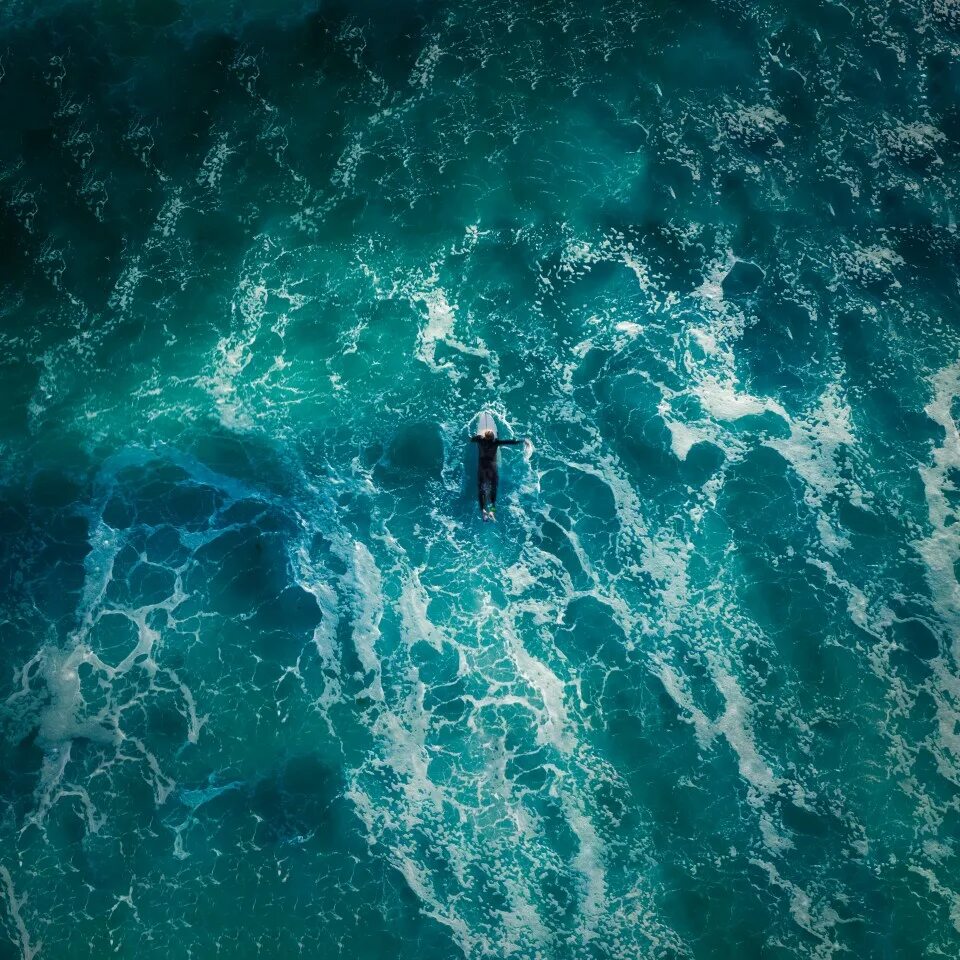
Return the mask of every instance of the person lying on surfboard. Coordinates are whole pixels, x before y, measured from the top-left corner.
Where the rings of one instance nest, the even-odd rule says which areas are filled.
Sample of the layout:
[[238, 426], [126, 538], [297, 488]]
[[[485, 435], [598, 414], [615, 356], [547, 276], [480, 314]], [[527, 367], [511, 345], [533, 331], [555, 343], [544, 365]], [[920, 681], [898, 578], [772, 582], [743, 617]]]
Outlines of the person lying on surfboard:
[[478, 502], [484, 521], [494, 521], [498, 482], [498, 450], [500, 446], [508, 445], [510, 446], [519, 445], [527, 441], [521, 439], [499, 440], [494, 430], [489, 429], [470, 438], [472, 442], [478, 444], [479, 451], [478, 466]]

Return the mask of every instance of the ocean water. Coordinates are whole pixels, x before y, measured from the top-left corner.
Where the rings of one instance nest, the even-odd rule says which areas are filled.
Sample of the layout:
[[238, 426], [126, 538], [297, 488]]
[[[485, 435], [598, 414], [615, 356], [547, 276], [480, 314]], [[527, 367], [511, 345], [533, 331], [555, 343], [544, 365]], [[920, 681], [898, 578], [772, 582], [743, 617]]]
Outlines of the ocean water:
[[[2, 0], [0, 29], [0, 959], [249, 958], [620, 960], [957, 957], [960, 951], [960, 5], [957, 0], [513, 2]], [[471, 418], [486, 406], [534, 449], [503, 451], [498, 523], [479, 521], [468, 440]]]

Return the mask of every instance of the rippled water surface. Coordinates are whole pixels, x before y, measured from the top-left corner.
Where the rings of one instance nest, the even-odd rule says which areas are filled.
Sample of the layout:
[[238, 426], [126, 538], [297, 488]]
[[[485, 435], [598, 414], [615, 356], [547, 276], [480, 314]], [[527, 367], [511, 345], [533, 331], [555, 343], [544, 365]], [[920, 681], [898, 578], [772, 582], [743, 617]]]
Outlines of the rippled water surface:
[[[960, 6], [956, 0], [716, 2], [232, 2], [2, 0], [0, 29], [0, 959], [249, 958], [624, 960], [955, 957], [960, 955], [960, 262]], [[533, 451], [504, 450], [498, 523], [478, 518], [467, 430], [485, 406]]]

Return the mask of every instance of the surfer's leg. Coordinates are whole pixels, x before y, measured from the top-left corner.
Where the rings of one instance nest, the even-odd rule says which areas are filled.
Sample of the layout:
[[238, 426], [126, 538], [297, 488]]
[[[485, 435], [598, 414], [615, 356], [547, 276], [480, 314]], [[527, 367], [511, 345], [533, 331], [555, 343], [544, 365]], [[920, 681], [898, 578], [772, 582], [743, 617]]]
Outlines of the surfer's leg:
[[486, 504], [488, 484], [488, 480], [485, 471], [481, 470], [478, 474], [477, 482], [478, 486], [478, 500], [479, 508], [482, 513], [486, 511]]
[[498, 485], [498, 472], [494, 469], [490, 481], [490, 496], [491, 506], [495, 506], [496, 502]]

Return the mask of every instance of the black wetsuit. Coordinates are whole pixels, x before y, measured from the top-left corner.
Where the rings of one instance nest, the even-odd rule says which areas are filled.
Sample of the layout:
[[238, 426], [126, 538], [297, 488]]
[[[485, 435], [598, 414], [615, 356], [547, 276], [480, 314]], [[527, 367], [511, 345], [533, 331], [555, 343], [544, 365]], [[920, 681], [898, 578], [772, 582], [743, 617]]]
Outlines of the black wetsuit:
[[478, 472], [478, 500], [481, 511], [486, 511], [488, 502], [491, 507], [496, 504], [498, 481], [498, 450], [501, 445], [520, 445], [523, 441], [518, 439], [504, 440], [477, 435], [471, 438], [471, 442], [478, 444], [479, 449]]

